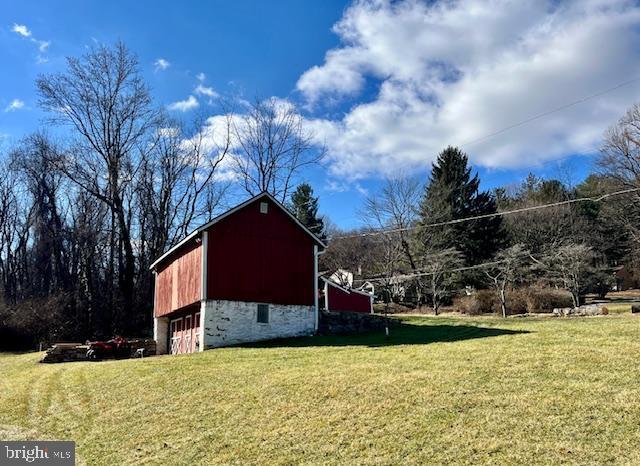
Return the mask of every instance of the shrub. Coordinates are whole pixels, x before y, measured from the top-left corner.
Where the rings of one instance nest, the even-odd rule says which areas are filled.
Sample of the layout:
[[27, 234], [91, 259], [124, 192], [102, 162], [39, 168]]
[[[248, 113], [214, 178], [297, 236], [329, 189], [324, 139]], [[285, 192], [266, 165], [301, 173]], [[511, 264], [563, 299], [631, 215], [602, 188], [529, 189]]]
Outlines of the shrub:
[[494, 293], [490, 290], [478, 290], [469, 296], [463, 296], [456, 299], [454, 303], [460, 312], [471, 315], [477, 315], [496, 312], [499, 308], [498, 301]]
[[520, 289], [516, 289], [508, 292], [506, 298], [507, 314], [511, 315], [516, 314], [523, 314], [529, 312], [527, 302], [528, 304], [528, 289], [524, 288]]
[[454, 305], [460, 313], [471, 315], [477, 315], [481, 313], [478, 305], [476, 300], [474, 296], [463, 296], [454, 300]]
[[533, 313], [538, 312], [552, 312], [554, 308], [560, 308], [573, 307], [573, 301], [570, 293], [566, 291], [553, 288], [530, 287], [525, 289], [527, 312]]
[[[548, 312], [552, 312], [554, 308], [573, 307], [571, 295], [568, 291], [551, 288], [535, 287], [524, 287], [507, 292], [506, 299], [507, 314], [511, 315], [516, 314]], [[488, 289], [475, 291], [472, 295], [459, 297], [455, 300], [454, 304], [460, 312], [471, 315], [476, 315], [500, 312], [500, 304], [494, 290]]]

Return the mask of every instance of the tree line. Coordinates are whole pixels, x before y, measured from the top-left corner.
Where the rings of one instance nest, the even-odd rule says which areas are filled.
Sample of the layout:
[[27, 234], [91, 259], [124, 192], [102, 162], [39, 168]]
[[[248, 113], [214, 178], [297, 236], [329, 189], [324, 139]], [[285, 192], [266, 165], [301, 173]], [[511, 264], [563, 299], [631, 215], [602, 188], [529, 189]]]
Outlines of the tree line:
[[301, 173], [324, 156], [294, 105], [274, 99], [257, 99], [237, 113], [229, 103], [218, 116], [186, 122], [170, 117], [153, 99], [134, 55], [122, 42], [111, 46], [97, 46], [83, 56], [69, 58], [64, 72], [39, 76], [36, 82], [40, 106], [48, 116], [45, 126], [0, 152], [0, 344], [8, 348], [33, 347], [40, 342], [148, 334], [152, 329], [153, 278], [148, 265], [193, 230], [244, 197], [267, 191], [283, 202], [300, 221], [330, 244], [321, 258], [321, 269], [328, 274], [342, 268], [355, 272], [358, 286], [366, 279], [374, 280], [380, 299], [390, 302], [410, 299], [415, 305], [428, 304], [436, 311], [461, 287], [492, 288], [506, 315], [508, 289], [536, 281], [570, 290], [577, 305], [587, 290], [605, 294], [613, 286], [613, 271], [622, 265], [636, 271], [640, 239], [640, 209], [637, 192], [599, 202], [584, 202], [502, 216], [494, 213], [603, 194], [623, 188], [640, 187], [640, 110], [636, 105], [604, 135], [598, 171], [575, 187], [554, 179], [545, 180], [531, 175], [521, 184], [485, 192], [462, 150], [449, 146], [438, 155], [428, 179], [402, 178], [388, 179], [380, 191], [366, 199], [360, 213], [366, 227], [351, 231], [340, 231], [318, 213], [319, 201], [309, 184], [298, 184]]
[[33, 347], [39, 342], [109, 337], [115, 334], [147, 335], [152, 327], [153, 278], [148, 266], [192, 230], [235, 202], [234, 195], [253, 195], [266, 190], [283, 202], [289, 202], [299, 171], [322, 158], [324, 151], [312, 144], [312, 135], [304, 128], [302, 118], [294, 107], [275, 99], [257, 99], [237, 112], [225, 104], [221, 115], [188, 123], [172, 118], [153, 100], [135, 55], [121, 42], [111, 46], [97, 46], [81, 57], [69, 57], [64, 72], [39, 76], [36, 83], [40, 107], [48, 116], [45, 126], [0, 153], [0, 340], [5, 347]]
[[[519, 286], [533, 285], [566, 289], [570, 293], [573, 307], [581, 305], [587, 292], [603, 296], [616, 286], [615, 273], [622, 267], [638, 277], [638, 260], [640, 256], [640, 198], [638, 192], [631, 191], [598, 201], [599, 196], [640, 187], [640, 139], [637, 134], [640, 123], [640, 108], [634, 105], [625, 116], [605, 134], [596, 171], [574, 187], [558, 179], [544, 179], [531, 174], [520, 184], [487, 191], [481, 190], [479, 176], [473, 173], [466, 154], [456, 147], [448, 147], [439, 154], [425, 183], [415, 178], [388, 179], [379, 192], [368, 198], [361, 212], [365, 227], [352, 231], [332, 231], [335, 240], [320, 262], [330, 273], [340, 268], [356, 271], [356, 286], [372, 280], [380, 300], [418, 305], [427, 304], [437, 313], [441, 306], [462, 290], [483, 288], [493, 290], [501, 314], [506, 316], [509, 310], [508, 292]], [[503, 215], [497, 213], [512, 211], [516, 213]]]

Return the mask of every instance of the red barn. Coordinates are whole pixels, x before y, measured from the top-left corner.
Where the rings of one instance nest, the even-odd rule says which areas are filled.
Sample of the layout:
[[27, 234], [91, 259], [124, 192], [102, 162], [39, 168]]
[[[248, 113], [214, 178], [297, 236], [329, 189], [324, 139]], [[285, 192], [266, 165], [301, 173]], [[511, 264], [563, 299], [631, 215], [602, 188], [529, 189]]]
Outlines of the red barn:
[[262, 193], [230, 210], [197, 229], [154, 262], [151, 267], [155, 275], [154, 334], [159, 353], [179, 353], [199, 351], [208, 348], [268, 339], [312, 334], [317, 328], [318, 311], [317, 264], [318, 255], [326, 246], [294, 217], [287, 209], [268, 193]]
[[343, 287], [331, 280], [323, 278], [324, 284], [324, 309], [336, 312], [347, 311], [365, 313], [373, 313], [373, 295], [366, 292]]

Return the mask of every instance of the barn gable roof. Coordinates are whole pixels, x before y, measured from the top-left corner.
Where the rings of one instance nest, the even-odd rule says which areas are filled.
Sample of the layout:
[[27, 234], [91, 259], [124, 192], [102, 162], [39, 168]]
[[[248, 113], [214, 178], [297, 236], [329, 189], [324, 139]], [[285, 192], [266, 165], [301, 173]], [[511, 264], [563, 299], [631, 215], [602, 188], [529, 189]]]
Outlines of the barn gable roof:
[[262, 192], [231, 209], [216, 217], [207, 223], [197, 228], [191, 233], [178, 243], [167, 251], [151, 264], [150, 270], [154, 269], [165, 259], [178, 250], [192, 239], [196, 237], [201, 233], [222, 220], [258, 200], [262, 198], [266, 198], [273, 202], [278, 207], [300, 228], [313, 239], [313, 241], [321, 247], [326, 249], [326, 244], [321, 240], [305, 226], [282, 204], [270, 194], [267, 192]]

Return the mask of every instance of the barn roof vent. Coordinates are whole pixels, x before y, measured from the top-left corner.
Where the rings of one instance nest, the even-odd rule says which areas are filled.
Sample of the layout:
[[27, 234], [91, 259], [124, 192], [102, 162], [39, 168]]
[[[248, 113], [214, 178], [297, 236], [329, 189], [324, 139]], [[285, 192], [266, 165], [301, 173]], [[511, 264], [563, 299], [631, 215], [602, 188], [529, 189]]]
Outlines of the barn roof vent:
[[260, 205], [260, 213], [265, 214], [269, 213], [268, 212], [268, 203], [266, 202], [261, 202]]

